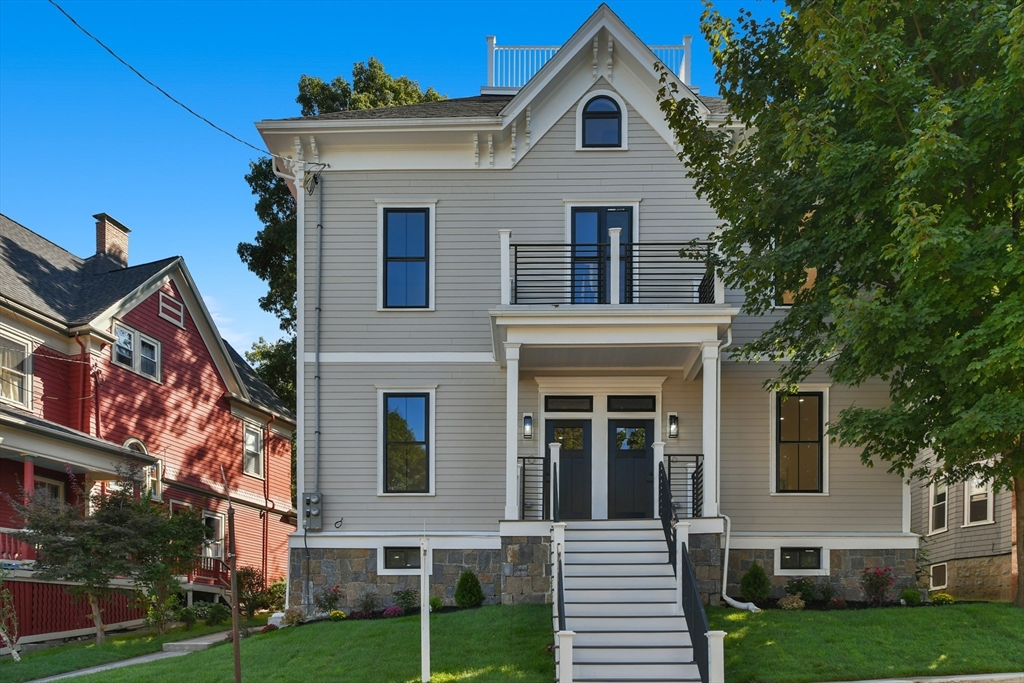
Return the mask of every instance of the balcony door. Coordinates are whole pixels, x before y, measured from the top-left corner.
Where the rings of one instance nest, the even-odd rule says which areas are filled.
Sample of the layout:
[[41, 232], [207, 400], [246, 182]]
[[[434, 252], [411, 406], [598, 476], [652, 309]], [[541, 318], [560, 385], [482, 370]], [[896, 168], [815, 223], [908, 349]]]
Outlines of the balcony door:
[[619, 271], [619, 302], [630, 303], [632, 298], [632, 267], [631, 248], [633, 240], [633, 207], [573, 207], [571, 212], [572, 304], [605, 304], [609, 302], [610, 274], [610, 264], [611, 260], [609, 230], [613, 228], [620, 228]]

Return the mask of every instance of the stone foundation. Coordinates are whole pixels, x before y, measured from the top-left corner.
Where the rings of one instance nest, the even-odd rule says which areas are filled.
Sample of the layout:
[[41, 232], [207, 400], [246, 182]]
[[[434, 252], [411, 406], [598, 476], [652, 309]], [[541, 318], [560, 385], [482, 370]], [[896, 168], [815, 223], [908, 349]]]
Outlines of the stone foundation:
[[[830, 576], [806, 576], [819, 585], [829, 583], [833, 584], [837, 596], [849, 600], [865, 600], [859, 584], [860, 576], [865, 568], [890, 567], [896, 579], [891, 593], [895, 599], [904, 588], [916, 586], [915, 573], [915, 549], [844, 550], [832, 549], [830, 553]], [[793, 576], [774, 576], [774, 549], [731, 549], [729, 558], [728, 595], [737, 598], [741, 597], [740, 582], [742, 577], [755, 561], [762, 566], [771, 583], [770, 598], [777, 599], [785, 596], [785, 585]]]
[[720, 543], [721, 534], [691, 534], [689, 538], [688, 551], [694, 568], [698, 586], [704, 604], [716, 606], [720, 604], [722, 572], [722, 551]]
[[971, 600], [1012, 601], [1015, 586], [1012, 571], [1011, 554], [1000, 555], [972, 558], [965, 558], [946, 561], [947, 569], [947, 587], [941, 591], [952, 594], [956, 599]]
[[551, 602], [551, 585], [550, 538], [537, 536], [502, 537], [502, 554], [503, 560], [501, 568], [502, 580], [501, 603], [506, 604], [518, 604], [522, 603], [543, 604]]
[[[406, 589], [419, 590], [420, 575], [378, 575], [377, 549], [342, 548], [330, 549], [310, 548], [308, 566], [305, 549], [292, 549], [290, 555], [290, 581], [289, 606], [300, 606], [304, 604], [307, 570], [311, 572], [313, 596], [336, 585], [341, 587], [344, 593], [342, 608], [347, 611], [358, 609], [362, 597], [369, 593], [378, 594], [383, 608], [394, 604], [393, 592]], [[434, 549], [432, 553], [432, 568], [430, 597], [441, 597], [445, 605], [454, 605], [455, 588], [460, 574], [467, 569], [475, 572], [480, 582], [486, 605], [500, 603], [502, 586], [502, 553], [497, 550], [450, 550]]]

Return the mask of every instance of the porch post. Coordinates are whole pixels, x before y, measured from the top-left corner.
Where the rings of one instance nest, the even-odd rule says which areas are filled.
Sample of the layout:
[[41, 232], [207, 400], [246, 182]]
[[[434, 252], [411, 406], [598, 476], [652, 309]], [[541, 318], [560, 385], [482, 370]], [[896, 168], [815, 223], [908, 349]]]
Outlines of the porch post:
[[505, 343], [506, 359], [506, 492], [505, 519], [516, 520], [520, 518], [518, 496], [519, 492], [518, 471], [518, 401], [519, 357], [520, 345], [516, 343]]
[[618, 305], [620, 302], [620, 250], [621, 228], [609, 228], [610, 268], [610, 290], [608, 300], [611, 305]]
[[499, 231], [500, 241], [500, 255], [501, 261], [500, 268], [501, 286], [500, 291], [501, 301], [501, 305], [511, 305], [511, 281], [510, 258], [511, 251], [510, 244], [511, 230], [504, 229]]
[[23, 465], [23, 478], [24, 498], [26, 503], [28, 503], [35, 490], [34, 475], [34, 463], [29, 456], [25, 455], [25, 459]]
[[718, 365], [720, 361], [719, 346], [712, 344], [707, 344], [702, 347], [703, 373], [703, 408], [702, 433], [704, 476], [703, 507], [704, 517], [718, 517], [717, 482], [719, 431], [719, 422], [720, 398]]

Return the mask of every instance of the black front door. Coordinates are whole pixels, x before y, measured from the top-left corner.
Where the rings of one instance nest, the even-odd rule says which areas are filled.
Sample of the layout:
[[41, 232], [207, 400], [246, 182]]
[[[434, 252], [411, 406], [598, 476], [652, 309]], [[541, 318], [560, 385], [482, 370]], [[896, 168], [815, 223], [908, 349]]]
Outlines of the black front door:
[[653, 437], [654, 425], [653, 420], [626, 420], [609, 420], [609, 506], [608, 515], [610, 519], [635, 518], [654, 518], [654, 498], [653, 494], [654, 478]]
[[[592, 483], [591, 420], [546, 420], [546, 443], [557, 442], [561, 444], [559, 460], [558, 482], [559, 486], [559, 510], [561, 519], [591, 519]], [[550, 458], [550, 447], [547, 452]]]
[[632, 299], [632, 207], [577, 207], [572, 209], [572, 304], [604, 304], [609, 302], [610, 272], [611, 255], [609, 229], [620, 228], [619, 299], [620, 303], [630, 303]]

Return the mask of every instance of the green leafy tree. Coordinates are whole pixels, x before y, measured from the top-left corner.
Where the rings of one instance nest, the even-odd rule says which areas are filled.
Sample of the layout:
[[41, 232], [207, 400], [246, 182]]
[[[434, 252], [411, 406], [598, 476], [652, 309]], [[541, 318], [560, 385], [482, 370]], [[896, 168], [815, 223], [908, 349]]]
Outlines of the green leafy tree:
[[[962, 481], [974, 476], [993, 479], [996, 488], [1015, 488], [1018, 546], [1024, 547], [1024, 264], [1021, 240], [1024, 167], [1024, 7], [1018, 3], [958, 0], [893, 0], [870, 3], [791, 0], [781, 18], [758, 23], [746, 12], [733, 21], [709, 9], [702, 18], [702, 31], [710, 43], [718, 82], [732, 112], [732, 128], [704, 122], [692, 100], [665, 83], [661, 105], [681, 145], [681, 157], [696, 188], [724, 221], [715, 238], [727, 284], [746, 291], [745, 310], [756, 315], [769, 309], [780, 292], [794, 292], [793, 304], [775, 325], [741, 350], [743, 359], [783, 359], [774, 386], [790, 387], [822, 366], [836, 383], [855, 386], [876, 377], [888, 382], [890, 402], [885, 408], [849, 407], [829, 427], [831, 439], [862, 447], [864, 464], [883, 463], [900, 476]], [[1024, 554], [1020, 554], [1016, 603], [1024, 607]]]
[[13, 593], [3, 585], [3, 581], [8, 575], [8, 571], [0, 566], [0, 644], [8, 648], [14, 661], [19, 663], [20, 655], [15, 648], [19, 638], [19, 626], [18, 617], [15, 607]]

